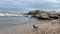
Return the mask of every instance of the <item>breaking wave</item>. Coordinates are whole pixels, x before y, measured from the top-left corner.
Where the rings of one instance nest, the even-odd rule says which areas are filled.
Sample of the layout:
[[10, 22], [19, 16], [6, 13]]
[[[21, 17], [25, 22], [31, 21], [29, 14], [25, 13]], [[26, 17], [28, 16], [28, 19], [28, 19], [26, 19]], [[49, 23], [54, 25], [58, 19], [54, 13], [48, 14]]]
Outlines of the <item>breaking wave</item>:
[[0, 16], [24, 16], [21, 14], [15, 14], [11, 13], [13, 14], [7, 13], [0, 13]]

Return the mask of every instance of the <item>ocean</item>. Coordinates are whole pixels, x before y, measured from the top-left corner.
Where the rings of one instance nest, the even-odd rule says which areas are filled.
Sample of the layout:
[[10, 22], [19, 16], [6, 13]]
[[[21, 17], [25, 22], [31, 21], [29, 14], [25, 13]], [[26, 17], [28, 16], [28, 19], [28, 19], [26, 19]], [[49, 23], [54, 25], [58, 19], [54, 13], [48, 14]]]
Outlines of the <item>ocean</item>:
[[37, 21], [37, 19], [29, 17], [25, 17], [23, 14], [11, 13], [0, 13], [0, 30], [6, 29], [4, 28], [6, 27], [10, 27], [18, 25], [22, 25], [30, 23], [33, 23]]

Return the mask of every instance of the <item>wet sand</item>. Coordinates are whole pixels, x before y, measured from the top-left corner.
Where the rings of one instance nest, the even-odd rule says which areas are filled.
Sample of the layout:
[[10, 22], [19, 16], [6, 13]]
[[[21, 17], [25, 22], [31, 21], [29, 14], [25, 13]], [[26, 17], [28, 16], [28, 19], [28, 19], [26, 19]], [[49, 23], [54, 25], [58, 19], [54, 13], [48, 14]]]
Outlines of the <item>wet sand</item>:
[[[43, 23], [42, 23], [38, 21], [38, 24], [37, 21], [34, 25], [38, 26], [40, 28], [36, 29], [35, 29], [31, 26], [34, 24], [29, 23], [24, 25], [20, 25], [9, 27], [6, 28], [5, 26], [6, 29], [0, 30], [0, 34], [42, 34], [40, 33], [44, 34], [45, 32], [49, 32], [49, 33], [48, 34], [53, 34], [51, 33], [50, 33], [50, 31], [56, 32], [55, 31], [55, 30], [58, 31], [59, 29], [59, 27], [58, 23], [53, 24], [53, 26], [50, 22], [52, 21], [43, 21]], [[59, 31], [58, 33], [60, 34]]]

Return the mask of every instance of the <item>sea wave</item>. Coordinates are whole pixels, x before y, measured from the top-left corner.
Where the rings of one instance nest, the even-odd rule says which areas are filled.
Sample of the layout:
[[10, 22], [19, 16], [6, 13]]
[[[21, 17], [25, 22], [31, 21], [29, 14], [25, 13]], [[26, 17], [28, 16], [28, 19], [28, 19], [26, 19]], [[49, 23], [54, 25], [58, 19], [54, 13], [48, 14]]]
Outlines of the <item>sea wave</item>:
[[21, 14], [15, 14], [11, 13], [13, 14], [7, 13], [0, 13], [0, 16], [24, 16]]

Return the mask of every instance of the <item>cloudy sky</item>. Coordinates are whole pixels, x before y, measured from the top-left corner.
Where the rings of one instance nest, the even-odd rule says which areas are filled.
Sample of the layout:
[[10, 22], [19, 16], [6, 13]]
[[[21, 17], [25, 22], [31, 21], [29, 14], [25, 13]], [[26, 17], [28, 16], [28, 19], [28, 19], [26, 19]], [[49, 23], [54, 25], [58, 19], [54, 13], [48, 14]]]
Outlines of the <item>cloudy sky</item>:
[[54, 10], [59, 11], [60, 9], [60, 0], [0, 0], [0, 10], [6, 10], [13, 11], [17, 11], [24, 12], [37, 9], [46, 10]]

